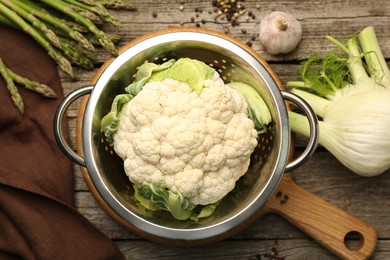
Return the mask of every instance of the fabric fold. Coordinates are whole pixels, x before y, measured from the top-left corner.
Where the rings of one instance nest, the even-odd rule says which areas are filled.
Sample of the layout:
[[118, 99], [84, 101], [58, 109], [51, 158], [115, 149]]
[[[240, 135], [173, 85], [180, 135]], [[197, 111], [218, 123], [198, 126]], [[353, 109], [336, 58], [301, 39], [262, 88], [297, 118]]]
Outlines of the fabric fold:
[[[25, 105], [25, 111], [23, 115], [19, 113], [13, 104], [2, 77], [0, 77], [0, 253], [0, 259], [124, 259], [116, 245], [75, 209], [74, 199], [72, 162], [61, 152], [56, 142], [53, 131], [53, 121], [55, 113], [63, 97], [61, 85], [56, 65], [43, 49], [27, 35], [16, 30], [0, 26], [0, 56], [8, 68], [23, 76], [48, 85], [57, 93], [59, 99], [49, 99], [18, 86]], [[67, 133], [65, 122], [63, 131]]]

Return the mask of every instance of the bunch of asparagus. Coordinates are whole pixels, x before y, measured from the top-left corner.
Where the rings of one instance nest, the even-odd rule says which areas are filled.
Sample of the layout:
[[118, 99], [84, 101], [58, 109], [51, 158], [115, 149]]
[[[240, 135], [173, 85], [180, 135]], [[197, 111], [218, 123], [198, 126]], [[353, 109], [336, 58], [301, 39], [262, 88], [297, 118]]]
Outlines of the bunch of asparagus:
[[[58, 65], [60, 69], [73, 78], [73, 70], [72, 65], [80, 67], [84, 69], [89, 70], [94, 68], [95, 54], [95, 46], [98, 44], [114, 56], [118, 53], [114, 43], [120, 39], [116, 36], [109, 35], [97, 27], [105, 23], [110, 23], [119, 29], [121, 25], [117, 19], [108, 12], [108, 9], [121, 9], [136, 10], [132, 4], [125, 3], [120, 0], [36, 0], [0, 0], [0, 23], [23, 31], [28, 34], [45, 49], [48, 54], [53, 58]], [[0, 58], [0, 73], [4, 78], [14, 104], [21, 113], [25, 110], [22, 99], [15, 84], [15, 82], [46, 97], [56, 97], [54, 91], [46, 85], [35, 82], [23, 77], [8, 69]]]

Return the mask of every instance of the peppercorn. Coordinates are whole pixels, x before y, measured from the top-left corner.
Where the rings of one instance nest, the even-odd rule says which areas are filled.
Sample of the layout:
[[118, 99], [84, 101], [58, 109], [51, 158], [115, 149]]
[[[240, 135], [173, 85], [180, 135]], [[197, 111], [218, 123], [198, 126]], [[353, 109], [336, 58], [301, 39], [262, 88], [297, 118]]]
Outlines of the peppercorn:
[[152, 15], [155, 19], [157, 16], [158, 16], [156, 12], [153, 12]]
[[[245, 6], [241, 3], [245, 1], [227, 0], [212, 0], [212, 4], [214, 8], [214, 12], [216, 12], [216, 8], [217, 9], [225, 15], [217, 15], [219, 16], [214, 19], [220, 18], [221, 20], [226, 19], [229, 21], [238, 20], [238, 17], [242, 15], [246, 12], [245, 7]], [[237, 25], [237, 23], [232, 23], [233, 27]]]

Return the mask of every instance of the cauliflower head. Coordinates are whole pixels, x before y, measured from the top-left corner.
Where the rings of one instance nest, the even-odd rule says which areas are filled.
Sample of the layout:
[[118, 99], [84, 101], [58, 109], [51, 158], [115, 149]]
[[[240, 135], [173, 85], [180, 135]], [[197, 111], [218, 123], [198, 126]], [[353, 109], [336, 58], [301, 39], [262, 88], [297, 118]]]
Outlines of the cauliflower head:
[[161, 80], [148, 81], [137, 95], [124, 105], [119, 115], [119, 123], [117, 131], [113, 136], [115, 152], [124, 160], [124, 170], [133, 184], [151, 184], [180, 193], [195, 205], [205, 205], [217, 202], [234, 189], [236, 181], [247, 171], [250, 161], [250, 157], [257, 144], [257, 132], [253, 122], [248, 116], [248, 108], [244, 96], [236, 90], [224, 84], [218, 73], [214, 72], [211, 79], [204, 80], [203, 90], [199, 93], [191, 88], [188, 83], [169, 78]]

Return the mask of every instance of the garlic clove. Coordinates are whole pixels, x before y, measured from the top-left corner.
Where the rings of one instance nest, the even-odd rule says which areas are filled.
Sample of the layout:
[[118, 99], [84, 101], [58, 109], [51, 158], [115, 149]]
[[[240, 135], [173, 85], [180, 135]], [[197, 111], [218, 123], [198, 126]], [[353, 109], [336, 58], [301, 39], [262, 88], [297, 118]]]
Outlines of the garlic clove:
[[276, 11], [262, 18], [260, 25], [260, 35], [259, 39], [265, 50], [271, 54], [275, 55], [280, 54], [285, 54], [290, 52], [294, 50], [302, 39], [302, 27], [299, 21], [291, 14], [279, 11]]

